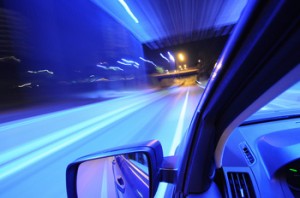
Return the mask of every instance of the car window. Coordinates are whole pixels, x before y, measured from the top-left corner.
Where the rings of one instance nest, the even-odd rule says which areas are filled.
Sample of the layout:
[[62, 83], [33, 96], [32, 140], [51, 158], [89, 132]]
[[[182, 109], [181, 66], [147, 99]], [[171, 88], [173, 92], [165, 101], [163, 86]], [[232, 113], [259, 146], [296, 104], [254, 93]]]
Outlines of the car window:
[[65, 0], [58, 1], [54, 0], [1, 0], [0, 5], [0, 140], [0, 197], [41, 197], [65, 197], [65, 171], [67, 164], [84, 155], [117, 146], [156, 139], [161, 142], [165, 156], [173, 155], [182, 138], [187, 130], [204, 89], [212, 71], [245, 6], [248, 1], [173, 1], [152, 1], [110, 0], [106, 1], [86, 0], [71, 1]]
[[279, 95], [267, 104], [261, 108], [255, 113], [246, 120], [245, 122], [252, 122], [259, 121], [276, 119], [281, 118], [295, 116], [299, 116], [300, 114], [300, 82], [297, 82], [297, 83], [289, 88], [281, 94]]

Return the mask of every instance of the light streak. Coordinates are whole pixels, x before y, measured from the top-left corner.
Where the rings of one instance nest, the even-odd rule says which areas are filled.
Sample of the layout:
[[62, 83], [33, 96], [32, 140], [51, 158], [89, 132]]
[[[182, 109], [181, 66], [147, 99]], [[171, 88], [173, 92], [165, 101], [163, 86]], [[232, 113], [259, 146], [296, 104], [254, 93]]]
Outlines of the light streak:
[[97, 67], [107, 70], [120, 71], [125, 71], [121, 68], [116, 66], [107, 66], [99, 65], [98, 63]]
[[[55, 131], [50, 134], [13, 148], [7, 151], [1, 153], [0, 158], [1, 169], [0, 176], [0, 181], [20, 171], [25, 169], [38, 162], [76, 143], [106, 127], [150, 104], [166, 96], [161, 94], [153, 93], [135, 100], [136, 101], [105, 114], [100, 115], [76, 124], [73, 124], [68, 127]], [[70, 110], [48, 115], [41, 116], [36, 119], [32, 118], [29, 124], [38, 124], [40, 119], [49, 121], [49, 126], [51, 126], [51, 120], [48, 119], [52, 117], [54, 118], [60, 115], [66, 115], [67, 112], [71, 112], [78, 113], [78, 110]], [[9, 128], [14, 128], [18, 125], [23, 125], [27, 122], [16, 122], [13, 127], [10, 123]], [[0, 132], [7, 127], [5, 125], [0, 127]], [[87, 105], [85, 108], [77, 108], [82, 110], [87, 109]], [[119, 101], [123, 104], [122, 100], [114, 100]]]
[[129, 63], [138, 65], [140, 64], [134, 61], [130, 60], [129, 60], [122, 58], [121, 60], [127, 63]]
[[124, 71], [122, 68], [114, 66], [109, 66], [108, 68], [109, 70], [118, 71]]
[[126, 11], [135, 22], [135, 23], [139, 23], [138, 19], [137, 19], [130, 9], [129, 7], [124, 0], [119, 0], [119, 1]]
[[173, 56], [169, 51], [168, 54], [171, 61], [175, 62], [175, 58]]
[[[138, 69], [139, 67], [139, 63], [135, 62], [136, 61], [128, 60], [123, 58], [121, 59], [122, 61], [117, 61], [119, 64], [128, 65], [135, 67]], [[123, 60], [125, 62], [122, 62]]]
[[52, 75], [55, 73], [49, 70], [43, 70], [33, 71], [29, 70], [28, 73], [36, 74], [40, 73], [44, 73], [45, 72]]
[[31, 88], [32, 83], [24, 83], [26, 84], [18, 85], [19, 88], [27, 87], [30, 87]]
[[14, 56], [8, 56], [6, 57], [2, 57], [1, 56], [0, 61], [13, 60], [20, 63], [22, 61]]
[[138, 69], [139, 67], [139, 65], [134, 64], [132, 65]]
[[136, 190], [140, 197], [143, 198], [143, 196], [141, 192], [137, 189], [138, 190]]
[[147, 62], [155, 66], [156, 68], [157, 66], [153, 61], [147, 60], [141, 57], [138, 57], [145, 62]]
[[161, 53], [160, 52], [160, 56], [168, 62], [170, 62], [168, 58], [166, 57]]
[[122, 61], [118, 61], [116, 62], [123, 65], [127, 65], [131, 66], [133, 64], [128, 63], [120, 62]]
[[216, 77], [221, 69], [223, 65], [222, 66], [223, 59], [220, 60], [220, 61], [215, 64], [213, 71], [211, 75], [211, 80], [213, 81]]

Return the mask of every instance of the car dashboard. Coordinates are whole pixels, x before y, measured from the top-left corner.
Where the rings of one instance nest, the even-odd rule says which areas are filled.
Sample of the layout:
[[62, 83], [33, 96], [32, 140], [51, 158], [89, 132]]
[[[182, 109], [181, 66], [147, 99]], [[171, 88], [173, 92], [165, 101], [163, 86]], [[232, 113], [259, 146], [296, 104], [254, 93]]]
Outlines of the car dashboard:
[[220, 180], [225, 181], [221, 184], [223, 193], [228, 197], [300, 197], [300, 118], [287, 119], [261, 123], [249, 124], [240, 126], [233, 131], [225, 144], [221, 161], [221, 166], [216, 177], [218, 178], [222, 175]]

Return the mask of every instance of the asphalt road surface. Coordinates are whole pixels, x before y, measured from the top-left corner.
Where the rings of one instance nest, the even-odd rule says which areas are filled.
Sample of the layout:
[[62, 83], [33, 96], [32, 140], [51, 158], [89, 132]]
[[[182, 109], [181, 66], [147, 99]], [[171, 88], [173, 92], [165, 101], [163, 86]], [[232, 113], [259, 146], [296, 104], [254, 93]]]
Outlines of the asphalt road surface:
[[[4, 123], [0, 124], [0, 198], [28, 197], [33, 198], [37, 197], [52, 198], [67, 197], [65, 181], [65, 173], [67, 165], [79, 157], [105, 149], [137, 142], [157, 139], [161, 142], [165, 156], [172, 155], [189, 125], [197, 105], [203, 89], [197, 86], [193, 87], [178, 87], [156, 91], [152, 90], [148, 91], [138, 92], [122, 97], [114, 99], [49, 113], [42, 112], [43, 114]], [[20, 115], [27, 112], [17, 112]]]

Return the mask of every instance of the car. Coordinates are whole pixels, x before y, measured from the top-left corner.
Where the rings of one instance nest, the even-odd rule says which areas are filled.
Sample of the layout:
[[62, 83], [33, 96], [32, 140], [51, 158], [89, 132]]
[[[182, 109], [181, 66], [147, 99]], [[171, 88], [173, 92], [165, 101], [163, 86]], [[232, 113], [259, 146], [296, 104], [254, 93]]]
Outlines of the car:
[[[103, 188], [109, 185], [110, 189], [106, 193], [107, 196], [112, 197], [140, 197], [138, 196], [146, 197], [148, 193], [149, 183], [148, 169], [148, 165], [146, 155], [140, 154], [129, 155], [131, 154], [112, 156], [114, 157], [108, 157], [92, 160], [87, 161], [82, 163], [78, 168], [77, 175], [78, 181], [81, 181], [77, 185], [77, 191], [79, 197], [84, 196], [92, 197], [101, 194]], [[139, 156], [142, 158], [135, 158]], [[141, 159], [146, 159], [142, 161]], [[91, 174], [86, 173], [90, 172]]]
[[[104, 159], [121, 155], [144, 154], [147, 158], [149, 182], [148, 193], [135, 196], [139, 197], [161, 197], [157, 193], [158, 186], [163, 182], [168, 184], [163, 193], [163, 197], [186, 197], [190, 198], [207, 197], [300, 197], [300, 134], [300, 105], [299, 100], [300, 92], [299, 87], [300, 75], [300, 54], [299, 5], [294, 1], [282, 0], [284, 1], [249, 1], [240, 20], [229, 39], [213, 71], [198, 105], [188, 131], [178, 147], [174, 156], [165, 156], [159, 140], [151, 140], [133, 145], [127, 145], [107, 150], [81, 158], [70, 164], [66, 170], [66, 181], [68, 197], [78, 197], [78, 190], [82, 177], [77, 177], [78, 171], [83, 164], [96, 159]], [[274, 107], [274, 99], [281, 102]], [[114, 186], [107, 186], [103, 191], [107, 191]], [[93, 170], [85, 170], [91, 175]], [[101, 185], [101, 181], [95, 181], [97, 185]], [[285, 91], [288, 95], [279, 95]], [[118, 165], [124, 168], [128, 165]], [[129, 179], [133, 176], [123, 176]], [[80, 197], [88, 197], [84, 195]]]

